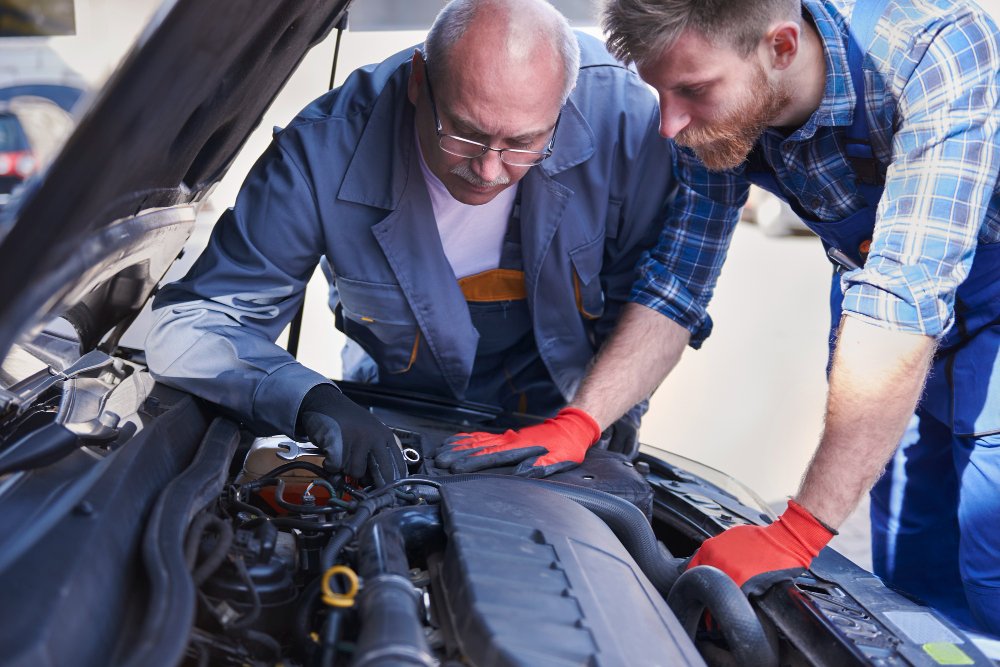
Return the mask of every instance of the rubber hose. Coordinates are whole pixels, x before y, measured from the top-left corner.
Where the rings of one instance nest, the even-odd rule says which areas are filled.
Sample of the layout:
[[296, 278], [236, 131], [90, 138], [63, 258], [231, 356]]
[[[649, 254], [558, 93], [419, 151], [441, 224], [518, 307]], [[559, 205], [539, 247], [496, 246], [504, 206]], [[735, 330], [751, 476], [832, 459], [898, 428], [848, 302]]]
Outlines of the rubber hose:
[[297, 606], [294, 613], [294, 619], [295, 642], [301, 652], [306, 655], [317, 646], [311, 637], [313, 616], [316, 612], [321, 593], [321, 577], [315, 577], [303, 590], [297, 601]]
[[722, 571], [710, 566], [698, 566], [684, 572], [677, 580], [667, 598], [668, 603], [687, 633], [693, 640], [703, 612], [708, 609], [717, 623], [736, 664], [760, 667], [778, 667], [778, 657], [748, 599], [732, 579]]
[[250, 575], [242, 556], [237, 555], [232, 561], [239, 575], [245, 586], [251, 600], [250, 604], [251, 606], [250, 610], [228, 625], [227, 629], [232, 630], [242, 630], [248, 628], [258, 619], [263, 608], [259, 593], [255, 583]]
[[[198, 515], [193, 522], [189, 531], [185, 548], [185, 557], [192, 574], [192, 578], [196, 586], [200, 586], [219, 568], [226, 558], [233, 540], [233, 530], [229, 523], [211, 513], [206, 512]], [[217, 539], [210, 552], [201, 563], [196, 563], [201, 542], [208, 529], [216, 530]]]
[[395, 499], [391, 494], [361, 501], [353, 515], [341, 523], [338, 529], [321, 553], [321, 568], [324, 572], [334, 565], [340, 552], [357, 533], [360, 528], [379, 510], [391, 505]]
[[411, 583], [406, 548], [406, 535], [424, 535], [427, 527], [440, 525], [437, 508], [428, 506], [400, 508], [382, 513], [364, 525], [358, 541], [358, 574], [366, 584], [358, 597], [361, 633], [358, 638], [352, 666], [357, 667], [429, 667], [435, 663], [426, 640], [419, 612], [419, 593]]
[[469, 473], [434, 478], [410, 477], [409, 481], [452, 483], [482, 479], [508, 479], [553, 491], [579, 504], [594, 513], [606, 523], [656, 588], [663, 596], [667, 596], [681, 572], [684, 559], [671, 557], [657, 540], [644, 514], [636, 506], [614, 495], [565, 483], [512, 476], [480, 473]]
[[322, 639], [320, 649], [320, 667], [333, 667], [336, 659], [336, 647], [340, 632], [340, 628], [342, 619], [342, 614], [341, 610], [335, 608], [331, 608], [324, 622], [321, 635]]
[[264, 648], [268, 651], [272, 660], [279, 661], [281, 657], [282, 653], [281, 645], [272, 637], [268, 634], [250, 629], [245, 629], [242, 633], [245, 640]]

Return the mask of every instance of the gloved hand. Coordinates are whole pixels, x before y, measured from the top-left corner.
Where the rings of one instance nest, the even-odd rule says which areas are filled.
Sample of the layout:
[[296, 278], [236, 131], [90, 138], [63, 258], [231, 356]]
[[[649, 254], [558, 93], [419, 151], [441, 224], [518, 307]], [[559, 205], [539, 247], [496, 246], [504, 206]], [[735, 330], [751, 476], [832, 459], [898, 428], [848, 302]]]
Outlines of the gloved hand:
[[297, 432], [307, 437], [311, 442], [324, 451], [325, 456], [324, 467], [333, 472], [343, 472], [356, 480], [362, 480], [368, 472], [372, 482], [379, 486], [407, 476], [405, 459], [392, 431], [365, 409], [353, 402], [331, 385], [317, 385], [310, 390], [302, 401], [297, 418]]
[[804, 508], [791, 499], [786, 510], [774, 523], [767, 526], [737, 526], [705, 541], [688, 563], [688, 569], [701, 565], [711, 565], [724, 571], [748, 594], [760, 594], [777, 581], [793, 578], [808, 568], [814, 558], [836, 533], [823, 525]]
[[436, 466], [447, 468], [454, 473], [472, 472], [488, 468], [518, 464], [514, 474], [530, 477], [543, 477], [575, 467], [583, 461], [588, 448], [600, 438], [601, 431], [597, 422], [584, 411], [576, 408], [564, 408], [555, 417], [545, 420], [542, 424], [524, 428], [518, 431], [509, 430], [502, 434], [483, 433], [460, 433], [448, 439], [435, 454]]

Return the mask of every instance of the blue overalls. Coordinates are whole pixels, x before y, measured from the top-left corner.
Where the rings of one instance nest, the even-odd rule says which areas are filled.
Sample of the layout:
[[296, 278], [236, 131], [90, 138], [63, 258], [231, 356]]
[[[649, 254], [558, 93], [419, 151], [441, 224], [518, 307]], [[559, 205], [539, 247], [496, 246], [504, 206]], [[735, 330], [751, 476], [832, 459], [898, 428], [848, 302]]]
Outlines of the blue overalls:
[[463, 278], [458, 281], [467, 302], [472, 322], [479, 336], [467, 397], [471, 400], [498, 406], [507, 411], [544, 415], [555, 414], [565, 402], [541, 360], [534, 337], [531, 315], [527, 301], [520, 228], [520, 198], [518, 194], [504, 240], [499, 268]]
[[[478, 335], [472, 367], [464, 400], [500, 407], [504, 411], [545, 417], [553, 415], [567, 403], [541, 357], [534, 331], [524, 267], [525, 252], [522, 244], [521, 191], [520, 185], [505, 235], [499, 268], [459, 279], [457, 283], [465, 300], [471, 322]], [[420, 331], [409, 329], [409, 337], [401, 343], [387, 336], [383, 339], [377, 334], [388, 327], [377, 330], [356, 324], [365, 317], [357, 313], [348, 316], [341, 301], [334, 309], [337, 326], [348, 335], [344, 364], [383, 386], [428, 393], [446, 393], [439, 366]], [[631, 409], [602, 434], [594, 449], [610, 449], [632, 459], [638, 454], [638, 425], [649, 403], [645, 400]], [[601, 316], [590, 311], [590, 303], [578, 276], [573, 276], [573, 296], [577, 310], [585, 321], [595, 321]], [[380, 369], [374, 359], [383, 360]]]
[[[967, 627], [1000, 635], [1000, 361], [1000, 244], [979, 244], [970, 274], [956, 292], [955, 324], [941, 339], [923, 397], [887, 470], [871, 491], [872, 553], [875, 573], [892, 586], [917, 596]], [[852, 17], [848, 61], [857, 104], [847, 141], [847, 152], [866, 206], [842, 221], [817, 221], [777, 180], [757, 154], [753, 156], [745, 173], [749, 181], [783, 198], [819, 238], [838, 267], [833, 276], [830, 295], [831, 313], [830, 346], [831, 358], [841, 314], [841, 272], [864, 265], [875, 225], [876, 210], [884, 188], [884, 175], [872, 155], [864, 97], [863, 46], [870, 43], [874, 27], [887, 2], [857, 2]]]
[[[521, 240], [520, 187], [505, 234], [499, 268], [459, 279], [458, 283], [467, 304], [471, 321], [479, 336], [465, 400], [496, 406], [506, 411], [546, 416], [554, 415], [566, 402], [542, 361], [535, 338], [527, 297]], [[440, 368], [418, 329], [413, 335], [412, 345], [394, 345], [397, 350], [407, 349], [406, 358], [399, 357], [394, 368], [385, 361], [391, 357], [387, 350], [393, 341], [384, 341], [368, 328], [354, 325], [358, 315], [347, 317], [339, 303], [335, 312], [338, 327], [359, 344], [374, 358], [381, 359], [384, 367], [377, 377], [380, 385], [399, 389], [438, 393], [443, 392]]]

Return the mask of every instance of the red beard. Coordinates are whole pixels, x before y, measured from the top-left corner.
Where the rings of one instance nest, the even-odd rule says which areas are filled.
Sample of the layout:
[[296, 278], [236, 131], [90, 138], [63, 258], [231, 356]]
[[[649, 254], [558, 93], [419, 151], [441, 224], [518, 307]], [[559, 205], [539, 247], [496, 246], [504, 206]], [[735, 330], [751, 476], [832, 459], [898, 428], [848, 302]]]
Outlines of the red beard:
[[737, 167], [744, 162], [757, 141], [769, 125], [789, 103], [791, 96], [779, 85], [769, 82], [763, 69], [758, 65], [756, 75], [746, 90], [745, 96], [722, 114], [719, 119], [704, 127], [687, 127], [676, 135], [676, 143], [692, 149], [701, 162], [711, 171], [723, 171]]

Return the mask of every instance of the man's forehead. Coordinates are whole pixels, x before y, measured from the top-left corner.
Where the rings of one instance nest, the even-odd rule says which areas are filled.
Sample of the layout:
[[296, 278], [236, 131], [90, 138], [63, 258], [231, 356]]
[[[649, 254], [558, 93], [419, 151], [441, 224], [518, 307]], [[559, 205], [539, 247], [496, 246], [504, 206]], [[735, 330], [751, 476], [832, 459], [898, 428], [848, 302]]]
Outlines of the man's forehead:
[[733, 65], [743, 62], [735, 50], [723, 47], [705, 38], [695, 31], [687, 30], [672, 44], [661, 52], [659, 57], [638, 67], [640, 74], [648, 81], [671, 87], [690, 87], [700, 85], [723, 78], [732, 71]]
[[[531, 68], [518, 72], [497, 68], [491, 70], [466, 70], [452, 71], [441, 83], [442, 110], [451, 119], [478, 133], [513, 138], [543, 133], [550, 130], [560, 107], [563, 78]], [[439, 86], [436, 78], [434, 82], [436, 95]]]
[[514, 102], [500, 106], [494, 105], [476, 104], [474, 99], [468, 104], [458, 104], [448, 109], [446, 113], [458, 130], [479, 135], [502, 137], [510, 139], [528, 139], [545, 133], [551, 130], [558, 112], [558, 106], [552, 112], [542, 109], [527, 111]]

